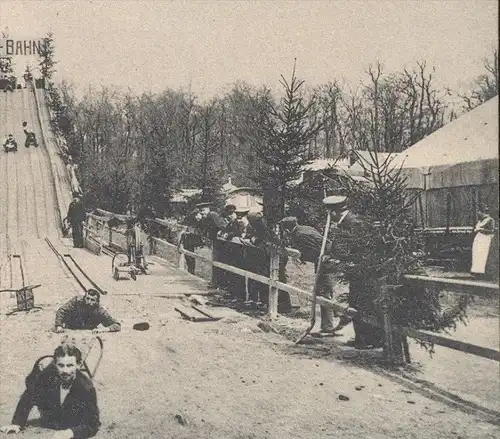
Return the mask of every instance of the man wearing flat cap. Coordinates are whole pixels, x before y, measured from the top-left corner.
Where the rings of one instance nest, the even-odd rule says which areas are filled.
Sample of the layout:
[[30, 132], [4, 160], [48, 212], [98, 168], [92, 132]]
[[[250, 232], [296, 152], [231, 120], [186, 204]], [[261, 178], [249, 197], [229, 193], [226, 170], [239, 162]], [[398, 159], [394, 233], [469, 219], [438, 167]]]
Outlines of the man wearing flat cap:
[[83, 226], [86, 219], [86, 213], [83, 204], [81, 200], [81, 195], [77, 192], [73, 192], [73, 200], [69, 206], [67, 215], [64, 222], [68, 221], [72, 229], [73, 243], [74, 248], [84, 248], [83, 233]]
[[245, 207], [238, 207], [234, 206], [231, 213], [228, 217], [228, 224], [223, 231], [223, 238], [230, 240], [236, 237], [242, 237], [245, 233], [248, 221], [245, 216], [249, 213], [249, 208]]

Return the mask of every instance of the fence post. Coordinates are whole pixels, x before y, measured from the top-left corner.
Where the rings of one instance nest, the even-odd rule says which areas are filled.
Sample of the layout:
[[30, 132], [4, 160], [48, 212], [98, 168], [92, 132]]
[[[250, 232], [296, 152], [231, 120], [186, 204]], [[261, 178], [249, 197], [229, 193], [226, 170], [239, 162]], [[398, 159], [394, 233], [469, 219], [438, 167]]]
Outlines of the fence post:
[[[405, 363], [405, 354], [403, 350], [403, 338], [401, 332], [393, 327], [391, 316], [386, 305], [383, 305], [382, 310], [384, 338], [384, 354], [387, 361], [392, 364], [397, 365], [401, 365]], [[394, 287], [386, 284], [386, 278], [382, 278], [378, 280], [377, 285], [379, 296], [386, 296], [388, 290]]]
[[269, 277], [270, 279], [269, 290], [268, 309], [268, 313], [271, 318], [277, 317], [278, 313], [278, 294], [279, 292], [275, 282], [279, 280], [279, 253], [277, 248], [272, 245], [269, 250], [270, 256], [270, 273]]
[[156, 253], [156, 241], [153, 236], [149, 236], [149, 255], [155, 255]]
[[[211, 279], [210, 284], [212, 288], [216, 288], [219, 286], [218, 283], [218, 273], [217, 268], [212, 265], [211, 274]], [[217, 242], [217, 238], [213, 239], [212, 240], [212, 262], [218, 261], [219, 259], [219, 254]]]
[[109, 230], [108, 242], [108, 246], [111, 247], [112, 245], [112, 227], [110, 227]]

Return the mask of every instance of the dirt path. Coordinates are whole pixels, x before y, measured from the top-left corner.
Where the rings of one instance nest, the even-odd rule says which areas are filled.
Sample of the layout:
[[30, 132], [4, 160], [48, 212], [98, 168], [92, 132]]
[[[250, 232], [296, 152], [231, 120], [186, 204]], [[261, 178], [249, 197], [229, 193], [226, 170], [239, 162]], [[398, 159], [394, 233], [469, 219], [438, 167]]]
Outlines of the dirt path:
[[[260, 331], [256, 321], [226, 309], [220, 311], [226, 316], [216, 323], [193, 323], [182, 320], [174, 310], [184, 293], [204, 293], [204, 283], [172, 268], [155, 265], [152, 276], [142, 276], [135, 282], [126, 280], [115, 283], [110, 277], [110, 258], [94, 256], [83, 250], [71, 250], [75, 257], [90, 271], [101, 286], [110, 292], [102, 301], [123, 323], [123, 332], [116, 334], [105, 334], [105, 355], [97, 376], [94, 381], [97, 389], [103, 424], [97, 438], [284, 438], [429, 438], [495, 438], [500, 432], [497, 427], [474, 415], [464, 413], [442, 403], [428, 398], [369, 370], [339, 361], [325, 349], [321, 355], [309, 355], [307, 350], [292, 350], [290, 343], [278, 335]], [[6, 317], [2, 311], [0, 341], [0, 423], [8, 423], [23, 386], [23, 380], [36, 358], [52, 351], [61, 337], [49, 331], [58, 304], [75, 293], [63, 270], [52, 265], [46, 269], [63, 283], [57, 294], [43, 293], [44, 310], [37, 312]], [[50, 433], [32, 426], [21, 437], [50, 438]], [[149, 331], [139, 332], [131, 329], [132, 324], [144, 320], [152, 324]], [[89, 334], [79, 333], [75, 337], [88, 339]], [[339, 400], [339, 395], [348, 396], [348, 401]], [[42, 265], [34, 274], [45, 272]]]

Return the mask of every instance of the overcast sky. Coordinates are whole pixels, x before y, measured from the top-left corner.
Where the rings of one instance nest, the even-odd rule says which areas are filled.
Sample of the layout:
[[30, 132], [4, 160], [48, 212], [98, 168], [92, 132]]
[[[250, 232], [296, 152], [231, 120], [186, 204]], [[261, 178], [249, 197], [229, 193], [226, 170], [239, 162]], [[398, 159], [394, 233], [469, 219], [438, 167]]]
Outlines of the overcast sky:
[[[455, 89], [468, 85], [477, 74], [482, 73], [482, 59], [496, 47], [498, 36], [498, 0], [431, 0], [299, 1], [218, 1], [211, 0], [171, 1], [129, 1], [123, 0], [93, 1], [6, 1], [0, 0], [0, 30], [8, 26], [10, 38], [39, 38], [49, 29], [55, 33], [58, 76], [82, 85], [89, 83], [131, 87], [136, 91], [158, 91], [165, 88], [187, 88], [204, 97], [220, 94], [236, 81], [243, 80], [256, 85], [266, 84], [277, 90], [280, 73], [288, 76], [297, 57], [297, 73], [311, 86], [343, 78], [354, 84], [360, 81], [369, 64], [380, 60], [388, 71], [400, 71], [420, 60], [427, 60], [428, 64], [436, 67], [436, 76], [442, 83]], [[20, 65], [27, 62], [18, 56], [15, 61]]]

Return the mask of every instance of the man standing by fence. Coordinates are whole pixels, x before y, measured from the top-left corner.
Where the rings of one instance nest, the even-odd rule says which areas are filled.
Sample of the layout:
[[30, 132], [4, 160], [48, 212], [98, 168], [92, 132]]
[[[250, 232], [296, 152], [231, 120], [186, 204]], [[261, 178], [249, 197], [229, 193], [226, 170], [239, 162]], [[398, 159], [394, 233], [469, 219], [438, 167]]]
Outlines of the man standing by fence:
[[[382, 329], [366, 322], [362, 320], [368, 316], [376, 318], [374, 299], [376, 286], [369, 279], [369, 273], [358, 273], [349, 280], [349, 287], [348, 302], [349, 306], [355, 308], [358, 312], [353, 319], [353, 324], [355, 335], [355, 339], [350, 344], [357, 348], [362, 349], [380, 347], [383, 342], [383, 333]], [[368, 222], [352, 212], [347, 206], [347, 197], [339, 197], [339, 204], [331, 210], [332, 220], [336, 222], [336, 226], [339, 230], [339, 234], [343, 232], [353, 237], [362, 234], [366, 236], [373, 232], [373, 229]], [[344, 249], [343, 253], [349, 254], [353, 249]], [[335, 254], [334, 257], [340, 259], [346, 255]]]
[[86, 214], [83, 203], [82, 203], [80, 194], [74, 191], [73, 196], [73, 200], [69, 206], [67, 215], [64, 221], [69, 223], [71, 225], [73, 240], [73, 246], [76, 248], [84, 248], [83, 233], [83, 226], [86, 219]]
[[[179, 234], [178, 247], [179, 251], [182, 248], [191, 252], [194, 252], [196, 248], [205, 246], [203, 240], [195, 231], [198, 224], [197, 216], [200, 214], [197, 208], [186, 217], [184, 223], [186, 230], [184, 230]], [[184, 259], [188, 273], [195, 274], [196, 261], [195, 257], [186, 255], [181, 255]]]
[[[224, 230], [227, 225], [227, 221], [219, 214], [211, 210], [212, 203], [208, 202], [201, 202], [196, 207], [200, 210], [201, 218], [201, 223], [200, 225], [205, 234], [212, 242], [214, 260], [219, 261], [224, 261], [224, 251], [223, 247], [217, 238], [218, 232]], [[223, 285], [224, 271], [216, 267], [212, 267], [212, 277], [210, 285], [211, 287], [216, 288]]]

